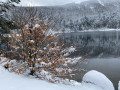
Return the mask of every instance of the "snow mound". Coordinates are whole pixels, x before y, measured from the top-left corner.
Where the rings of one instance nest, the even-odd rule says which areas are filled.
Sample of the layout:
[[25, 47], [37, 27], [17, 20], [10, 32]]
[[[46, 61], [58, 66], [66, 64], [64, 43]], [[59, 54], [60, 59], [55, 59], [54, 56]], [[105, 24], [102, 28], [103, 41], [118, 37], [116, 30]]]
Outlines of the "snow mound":
[[82, 82], [82, 84], [92, 84], [101, 88], [104, 90], [115, 90], [113, 85], [111, 81], [103, 74], [97, 71], [93, 70], [91, 71], [90, 71], [84, 75]]
[[119, 80], [118, 89], [119, 90], [120, 90], [120, 82]]

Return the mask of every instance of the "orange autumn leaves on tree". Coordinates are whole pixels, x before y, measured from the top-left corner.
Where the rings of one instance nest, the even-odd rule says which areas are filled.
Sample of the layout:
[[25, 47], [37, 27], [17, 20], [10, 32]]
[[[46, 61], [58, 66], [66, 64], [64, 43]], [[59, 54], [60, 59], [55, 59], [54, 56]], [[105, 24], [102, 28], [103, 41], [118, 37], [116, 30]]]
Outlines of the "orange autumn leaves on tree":
[[[64, 76], [69, 75], [70, 71], [70, 69], [66, 62], [67, 60], [63, 55], [63, 50], [62, 46], [58, 44], [56, 36], [53, 36], [53, 35], [49, 33], [48, 26], [43, 22], [36, 23], [34, 20], [32, 23], [27, 23], [22, 29], [18, 30], [15, 32], [11, 32], [9, 44], [13, 49], [10, 52], [10, 53], [17, 54], [19, 58], [15, 58], [15, 59], [19, 59], [20, 62], [21, 60], [23, 64], [20, 68], [19, 66], [18, 72], [22, 73], [20, 72], [24, 71], [23, 72], [28, 69], [29, 70], [29, 74], [34, 75], [36, 75], [38, 77], [45, 77], [47, 75], [52, 75], [52, 78], [55, 79], [55, 77], [60, 76]], [[48, 73], [43, 74], [42, 71], [46, 72]]]

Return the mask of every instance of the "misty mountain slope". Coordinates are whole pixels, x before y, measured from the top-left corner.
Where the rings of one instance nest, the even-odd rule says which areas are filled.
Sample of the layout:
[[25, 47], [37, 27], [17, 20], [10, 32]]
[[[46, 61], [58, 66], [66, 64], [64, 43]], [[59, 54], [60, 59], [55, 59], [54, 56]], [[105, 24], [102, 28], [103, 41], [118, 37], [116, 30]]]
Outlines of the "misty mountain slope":
[[56, 17], [58, 18], [58, 15], [66, 19], [72, 19], [70, 18], [76, 19], [86, 16], [99, 14], [107, 12], [112, 12], [118, 10], [120, 11], [120, 1], [118, 0], [87, 0], [89, 1], [85, 1], [80, 3], [70, 3], [65, 5], [53, 6], [47, 6], [37, 7], [39, 11], [40, 12], [44, 15], [46, 15]]
[[[71, 3], [64, 5], [54, 6], [50, 6], [34, 7], [38, 9], [38, 15], [42, 16], [45, 20], [49, 20], [50, 21], [52, 25], [51, 24], [51, 28], [55, 22], [56, 25], [56, 31], [58, 30], [60, 31], [64, 29], [71, 30], [86, 30], [90, 29], [105, 28], [115, 28], [120, 27], [120, 19], [119, 21], [120, 13], [120, 1], [118, 0], [90, 0], [80, 3]], [[13, 12], [11, 13], [15, 13], [17, 12]], [[25, 8], [27, 7], [22, 7]], [[17, 8], [19, 8], [18, 6]]]
[[99, 0], [104, 3], [109, 3], [120, 2], [120, 0]]
[[[120, 1], [118, 0], [87, 0], [89, 1], [85, 1], [79, 4], [73, 3], [68, 4], [60, 6], [50, 7], [47, 9], [52, 9], [54, 14], [56, 12], [56, 13], [60, 12], [62, 16], [64, 16], [68, 18], [74, 17], [78, 16], [76, 17], [81, 17], [89, 15], [92, 15], [99, 14], [107, 12], [111, 12], [119, 10], [120, 12]], [[55, 12], [54, 11], [55, 9]]]
[[120, 0], [87, 0], [89, 1], [85, 1], [79, 4], [72, 3], [65, 5], [64, 9], [65, 7], [66, 9], [66, 7], [70, 9], [79, 8], [80, 11], [82, 11], [83, 14], [85, 12], [83, 11], [81, 10], [83, 9], [85, 9], [87, 11], [91, 11], [92, 9], [92, 13], [96, 13], [94, 12], [98, 13], [96, 12], [102, 13], [100, 12], [110, 11], [114, 9], [115, 11], [115, 9], [119, 9], [120, 5]]

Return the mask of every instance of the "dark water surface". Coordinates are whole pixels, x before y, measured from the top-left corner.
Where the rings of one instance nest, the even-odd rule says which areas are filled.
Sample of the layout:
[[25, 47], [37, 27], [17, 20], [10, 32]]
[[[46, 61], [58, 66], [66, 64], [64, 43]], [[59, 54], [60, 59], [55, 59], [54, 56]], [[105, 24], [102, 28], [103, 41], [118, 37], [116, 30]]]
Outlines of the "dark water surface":
[[83, 32], [76, 32], [68, 33], [64, 33], [61, 35], [60, 36], [60, 42], [64, 44], [67, 47], [73, 46], [76, 47], [76, 52], [74, 52], [72, 56], [77, 57], [81, 56], [88, 55], [92, 57], [99, 57], [97, 56], [101, 55], [101, 57], [107, 57], [112, 56], [110, 57], [114, 56], [119, 57], [120, 55], [120, 31], [116, 31], [115, 30], [111, 31], [99, 31]]
[[[118, 82], [120, 81], [120, 48], [120, 31], [112, 30], [110, 31], [101, 31], [83, 32], [65, 33], [62, 35], [61, 40], [66, 46], [72, 45], [77, 47], [77, 51], [73, 55], [75, 58], [75, 54], [77, 56], [87, 55], [86, 54], [97, 58], [90, 58], [85, 61], [80, 63], [76, 66], [77, 72], [73, 72], [75, 73], [75, 76], [72, 78], [78, 81], [81, 81], [85, 73], [90, 70], [96, 70], [106, 75], [113, 83], [116, 89], [117, 90], [118, 88]], [[88, 71], [79, 71], [80, 68], [87, 70]], [[99, 57], [111, 57], [109, 58], [98, 58]], [[119, 57], [119, 58], [113, 58], [115, 57]]]

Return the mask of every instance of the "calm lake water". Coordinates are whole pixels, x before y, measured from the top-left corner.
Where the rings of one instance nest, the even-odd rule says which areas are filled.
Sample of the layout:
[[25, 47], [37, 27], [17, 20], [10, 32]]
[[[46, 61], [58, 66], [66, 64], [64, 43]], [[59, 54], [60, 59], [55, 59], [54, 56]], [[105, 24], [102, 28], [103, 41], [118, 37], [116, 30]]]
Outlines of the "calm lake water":
[[114, 31], [99, 31], [83, 32], [79, 32], [65, 33], [61, 34], [60, 38], [60, 42], [64, 44], [64, 45], [68, 47], [72, 46], [76, 47], [76, 52], [74, 52], [72, 56], [77, 57], [81, 56], [88, 55], [92, 57], [96, 57], [100, 55], [103, 57], [108, 56], [106, 57], [112, 56], [110, 57], [115, 56], [119, 57], [120, 55], [120, 30], [118, 31], [112, 30]]
[[[118, 83], [120, 80], [120, 48], [120, 31], [116, 31], [114, 30], [112, 31], [100, 31], [86, 32], [82, 32], [66, 33], [62, 35], [61, 40], [62, 42], [69, 46], [70, 44], [70, 46], [72, 45], [77, 47], [77, 49], [76, 53], [73, 54], [73, 56], [82, 56], [81, 53], [81, 52], [85, 52], [83, 55], [87, 54], [89, 55], [93, 55], [94, 58], [92, 58], [87, 59], [83, 62], [79, 63], [76, 67], [77, 72], [73, 72], [75, 73], [75, 76], [72, 78], [80, 82], [82, 81], [82, 78], [87, 71], [91, 70], [96, 70], [106, 75], [113, 83], [116, 89], [117, 90], [118, 88]], [[86, 71], [80, 71], [81, 68], [85, 69]], [[102, 55], [105, 58], [103, 58], [100, 56]], [[105, 57], [110, 57], [109, 56], [113, 58], [107, 58]], [[119, 58], [114, 58], [115, 56]], [[86, 53], [85, 51], [89, 50]], [[101, 57], [101, 58], [98, 58], [99, 57]], [[79, 47], [81, 48], [78, 48]]]

